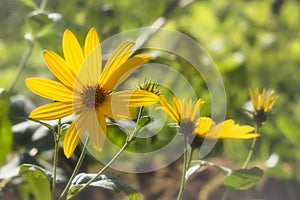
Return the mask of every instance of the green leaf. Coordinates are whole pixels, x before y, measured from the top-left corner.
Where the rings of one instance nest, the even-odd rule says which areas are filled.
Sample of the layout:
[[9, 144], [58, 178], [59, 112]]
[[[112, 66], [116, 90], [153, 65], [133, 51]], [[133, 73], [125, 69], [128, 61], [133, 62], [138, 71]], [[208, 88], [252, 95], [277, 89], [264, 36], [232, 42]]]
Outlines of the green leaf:
[[2, 165], [5, 160], [7, 154], [10, 150], [12, 145], [12, 139], [13, 141], [11, 127], [11, 123], [8, 117], [8, 113], [9, 111], [8, 109], [10, 106], [9, 96], [7, 92], [6, 92], [2, 89], [0, 89], [0, 109], [1, 107], [0, 114], [0, 145], [1, 149], [0, 154], [0, 166]]
[[130, 136], [129, 137], [129, 141], [133, 140], [137, 134], [139, 134], [143, 129], [144, 131], [144, 128], [152, 122], [152, 118], [148, 116], [144, 116], [142, 117], [137, 121], [136, 126], [134, 130]]
[[35, 198], [36, 199], [51, 200], [51, 190], [50, 188], [51, 174], [40, 167], [34, 165], [28, 164], [22, 164], [19, 170], [19, 174], [22, 178], [24, 182], [24, 186], [29, 190], [30, 194], [34, 196]]
[[137, 123], [136, 128], [136, 134], [140, 132], [148, 125], [152, 122], [152, 118], [148, 116], [144, 116], [140, 118]]
[[250, 188], [255, 185], [258, 180], [260, 179], [263, 174], [263, 170], [257, 167], [255, 167], [251, 169], [240, 169], [235, 171], [231, 174], [225, 177], [224, 182], [225, 185], [234, 189], [239, 190], [245, 190]]
[[[134, 189], [117, 179], [115, 176], [111, 175], [100, 175], [95, 181], [90, 184], [90, 186], [103, 188], [104, 189], [114, 192], [119, 192], [123, 191], [127, 196], [129, 200], [138, 200], [141, 198], [139, 193]], [[69, 196], [85, 185], [87, 182], [96, 176], [96, 174], [92, 174], [82, 173], [76, 176], [73, 181], [69, 191], [68, 196]]]

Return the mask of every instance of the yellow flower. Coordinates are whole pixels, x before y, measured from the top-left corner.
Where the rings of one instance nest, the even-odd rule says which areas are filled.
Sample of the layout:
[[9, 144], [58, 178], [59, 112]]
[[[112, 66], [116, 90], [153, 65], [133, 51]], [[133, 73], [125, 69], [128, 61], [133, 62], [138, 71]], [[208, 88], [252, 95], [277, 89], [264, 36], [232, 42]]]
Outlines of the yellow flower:
[[49, 69], [60, 82], [43, 78], [30, 78], [26, 79], [26, 83], [27, 87], [37, 94], [46, 98], [53, 100], [54, 102], [38, 107], [30, 114], [29, 118], [40, 120], [50, 120], [62, 118], [74, 114], [78, 114], [75, 119], [71, 124], [65, 136], [64, 143], [64, 154], [69, 158], [73, 153], [79, 142], [80, 137], [88, 130], [91, 144], [96, 149], [101, 151], [103, 147], [107, 127], [106, 126], [105, 116], [117, 119], [133, 119], [134, 113], [128, 108], [151, 105], [158, 102], [159, 98], [153, 93], [141, 90], [130, 90], [114, 92], [114, 89], [128, 77], [133, 70], [150, 60], [152, 56], [145, 54], [140, 54], [130, 57], [134, 46], [133, 42], [127, 41], [118, 46], [112, 53], [102, 71], [102, 57], [99, 39], [95, 28], [91, 28], [86, 37], [85, 42], [84, 49], [82, 50], [76, 38], [71, 31], [66, 30], [63, 37], [63, 47], [64, 59], [52, 51], [48, 50], [44, 51], [44, 59]]
[[250, 98], [250, 102], [245, 104], [244, 108], [252, 119], [255, 121], [258, 126], [261, 126], [263, 122], [265, 122], [267, 118], [268, 113], [270, 113], [274, 105], [277, 101], [279, 97], [280, 96], [276, 95], [274, 89], [269, 92], [266, 91], [266, 88], [263, 88], [261, 94], [258, 88], [253, 91], [249, 89]]
[[185, 101], [187, 100], [180, 101], [175, 97], [173, 97], [173, 105], [171, 105], [167, 102], [166, 98], [161, 95], [160, 104], [163, 106], [158, 108], [165, 111], [167, 115], [175, 121], [179, 125], [181, 133], [186, 134], [195, 134], [199, 138], [207, 138], [212, 139], [223, 138], [246, 139], [257, 137], [260, 135], [256, 133], [252, 133], [255, 129], [254, 127], [246, 125], [240, 126], [239, 124], [235, 124], [234, 120], [230, 119], [224, 121], [217, 124], [210, 118], [206, 117], [202, 117], [198, 116], [201, 108], [204, 103], [203, 99], [199, 99], [196, 103], [192, 101]]
[[280, 96], [276, 95], [274, 90], [271, 90], [267, 95], [266, 90], [266, 88], [263, 88], [262, 92], [260, 94], [258, 87], [257, 89], [253, 91], [250, 88], [249, 90], [250, 98], [253, 106], [256, 111], [258, 111], [262, 110], [266, 113], [272, 110], [272, 108], [278, 99], [279, 97]]

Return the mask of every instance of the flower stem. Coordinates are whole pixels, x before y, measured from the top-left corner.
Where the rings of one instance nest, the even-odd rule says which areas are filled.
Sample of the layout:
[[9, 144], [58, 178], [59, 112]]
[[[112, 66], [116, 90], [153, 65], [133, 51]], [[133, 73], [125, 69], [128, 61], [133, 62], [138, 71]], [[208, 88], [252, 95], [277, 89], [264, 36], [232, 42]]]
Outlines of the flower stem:
[[60, 196], [59, 200], [61, 200], [65, 199], [65, 198], [73, 180], [77, 174], [81, 166], [85, 156], [86, 152], [89, 139], [89, 137], [87, 137], [85, 142], [81, 153], [76, 165], [68, 182]]
[[189, 146], [191, 145], [187, 145], [187, 141], [185, 136], [185, 147], [183, 157], [183, 164], [182, 175], [181, 179], [180, 188], [177, 198], [177, 200], [182, 200], [184, 195], [184, 191], [186, 183], [186, 172], [188, 169], [189, 168], [192, 156], [192, 152], [193, 152], [191, 147]]
[[80, 188], [72, 194], [69, 194], [71, 195], [66, 198], [69, 199], [70, 199], [74, 197], [79, 194], [82, 190], [86, 189], [90, 184], [99, 178], [100, 175], [114, 162], [125, 149], [128, 145], [129, 145], [130, 141], [126, 141], [122, 147], [114, 156], [100, 171], [96, 174], [96, 176], [89, 180], [84, 186]]
[[[242, 167], [242, 169], [246, 169], [248, 164], [249, 164], [250, 161], [254, 152], [255, 147], [257, 140], [257, 138], [253, 138], [250, 149], [248, 153], [247, 157]], [[259, 124], [256, 124], [255, 128], [255, 132], [258, 133], [259, 129]]]
[[15, 86], [18, 79], [19, 77], [20, 79], [20, 75], [24, 69], [32, 53], [33, 47], [34, 47], [34, 43], [33, 40], [27, 40], [28, 42], [28, 48], [26, 50], [18, 67], [18, 71], [17, 71], [11, 84], [9, 88], [8, 89], [8, 93], [11, 93]]
[[53, 133], [54, 141], [54, 150], [53, 167], [53, 171], [52, 188], [52, 199], [55, 200], [56, 198], [56, 179], [57, 169], [58, 157], [59, 145], [59, 141], [61, 134], [61, 121], [59, 118], [57, 128], [57, 133]]
[[[74, 197], [79, 194], [79, 193], [85, 189], [93, 182], [98, 179], [100, 175], [114, 162], [127, 147], [134, 139], [135, 138], [131, 136], [135, 134], [134, 131], [131, 135], [129, 134], [128, 133], [127, 138], [125, 142], [121, 148], [107, 164], [96, 174], [96, 176], [89, 180], [84, 186], [80, 188], [72, 194], [71, 194], [66, 198], [69, 199], [70, 199]], [[142, 114], [144, 110], [144, 107], [140, 107], [139, 114], [138, 113], [137, 122], [142, 116]]]

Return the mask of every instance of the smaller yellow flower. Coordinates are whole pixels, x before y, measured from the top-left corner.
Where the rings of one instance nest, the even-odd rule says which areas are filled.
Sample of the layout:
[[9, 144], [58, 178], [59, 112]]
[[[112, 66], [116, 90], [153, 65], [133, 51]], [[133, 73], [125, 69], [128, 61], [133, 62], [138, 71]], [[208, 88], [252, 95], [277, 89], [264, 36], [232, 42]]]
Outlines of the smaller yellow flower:
[[254, 90], [249, 89], [250, 98], [250, 102], [249, 103], [245, 105], [245, 109], [249, 115], [259, 126], [264, 122], [265, 122], [267, 118], [267, 114], [270, 113], [274, 105], [277, 101], [279, 97], [280, 96], [276, 95], [274, 89], [269, 92], [266, 91], [266, 88], [263, 88], [261, 94], [258, 88]]
[[173, 105], [169, 104], [166, 99], [162, 94], [160, 97], [160, 103], [162, 106], [158, 108], [165, 111], [167, 115], [177, 123], [180, 127], [179, 131], [184, 134], [192, 134], [196, 135], [198, 139], [200, 138], [205, 139], [203, 138], [216, 139], [220, 138], [245, 139], [254, 138], [260, 135], [257, 133], [252, 133], [255, 129], [254, 127], [246, 125], [241, 126], [237, 124], [231, 119], [226, 120], [217, 124], [209, 117], [199, 117], [200, 110], [204, 103], [204, 100], [200, 99], [196, 102], [184, 100], [180, 101], [175, 97], [173, 97]]
[[258, 111], [262, 110], [266, 113], [272, 110], [273, 107], [279, 97], [280, 96], [276, 95], [274, 90], [271, 90], [267, 95], [266, 88], [263, 88], [262, 92], [260, 94], [258, 87], [257, 89], [253, 91], [250, 89], [249, 88], [249, 92], [252, 104], [255, 110]]

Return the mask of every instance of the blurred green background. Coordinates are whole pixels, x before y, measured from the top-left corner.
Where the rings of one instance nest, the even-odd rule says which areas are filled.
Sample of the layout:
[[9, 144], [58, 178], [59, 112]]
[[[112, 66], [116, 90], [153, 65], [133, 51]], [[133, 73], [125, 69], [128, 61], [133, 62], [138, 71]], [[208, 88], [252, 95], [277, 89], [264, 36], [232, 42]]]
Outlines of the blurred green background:
[[[242, 108], [243, 103], [249, 99], [248, 88], [272, 88], [281, 96], [274, 108], [274, 112], [261, 129], [261, 136], [255, 152], [254, 160], [258, 165], [263, 166], [265, 161], [273, 154], [279, 155], [279, 160], [276, 166], [266, 169], [267, 176], [279, 180], [286, 180], [295, 181], [298, 185], [300, 181], [300, 103], [299, 82], [300, 66], [300, 0], [236, 0], [212, 1], [174, 0], [155, 1], [151, 0], [131, 0], [127, 1], [111, 0], [75, 0], [67, 1], [53, 0], [49, 1], [19, 0], [1, 0], [0, 13], [0, 88], [9, 89], [23, 56], [28, 46], [28, 42], [24, 36], [30, 34], [34, 39], [34, 46], [33, 51], [25, 68], [18, 78], [11, 95], [21, 94], [31, 99], [37, 106], [47, 101], [29, 91], [24, 84], [24, 78], [33, 76], [52, 77], [51, 73], [45, 66], [42, 56], [43, 49], [50, 49], [61, 54], [61, 41], [64, 30], [69, 29], [73, 31], [82, 44], [85, 36], [90, 27], [96, 27], [102, 41], [115, 34], [132, 29], [151, 26], [156, 20], [160, 18], [165, 20], [161, 27], [179, 31], [193, 38], [203, 46], [212, 58], [222, 75], [226, 89], [227, 101], [227, 118], [233, 118], [240, 123], [252, 123], [243, 115]], [[230, 159], [238, 165], [244, 160], [249, 149], [250, 141], [223, 141], [212, 155]], [[193, 71], [185, 67], [178, 58], [160, 61], [175, 68], [188, 78], [194, 88], [199, 88], [199, 96], [209, 97], [204, 83], [201, 78], [193, 76]], [[204, 114], [209, 115], [209, 109], [205, 109]], [[177, 42], [170, 38], [169, 43]]]

